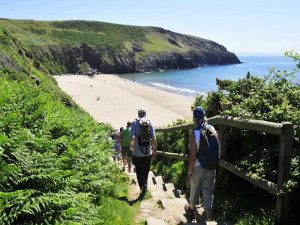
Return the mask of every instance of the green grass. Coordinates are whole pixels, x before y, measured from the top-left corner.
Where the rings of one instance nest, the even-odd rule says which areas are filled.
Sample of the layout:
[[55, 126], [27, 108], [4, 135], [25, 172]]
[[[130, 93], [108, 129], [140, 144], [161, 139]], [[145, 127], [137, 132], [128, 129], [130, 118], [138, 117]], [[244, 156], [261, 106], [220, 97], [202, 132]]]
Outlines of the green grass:
[[104, 222], [100, 224], [115, 225], [132, 225], [136, 224], [135, 220], [134, 219], [138, 210], [137, 204], [131, 208], [129, 207], [127, 202], [114, 199], [109, 197], [104, 199], [101, 204], [102, 206], [100, 210], [101, 218]]
[[148, 40], [143, 46], [146, 52], [161, 52], [168, 51], [172, 50], [182, 52], [180, 51], [184, 51], [184, 49], [175, 45], [173, 45], [165, 38], [159, 35], [154, 33], [155, 34], [147, 34], [147, 40]]
[[135, 57], [138, 60], [140, 60], [147, 56], [147, 55], [152, 53], [158, 54], [160, 53], [172, 51], [182, 53], [187, 51], [187, 50], [182, 43], [180, 47], [172, 44], [166, 38], [162, 36], [157, 33], [149, 33], [146, 35], [147, 41], [148, 42], [144, 42], [142, 48], [143, 46], [144, 51], [142, 52], [137, 53]]
[[116, 50], [121, 50], [125, 48], [125, 42], [131, 42], [138, 41], [142, 42], [146, 41], [145, 32], [143, 28], [138, 27], [121, 25], [89, 21], [60, 21], [52, 22], [42, 21], [14, 20], [0, 19], [0, 26], [11, 32], [14, 37], [15, 37], [26, 46], [31, 49], [35, 46], [59, 45], [70, 46], [77, 46], [83, 43], [93, 46], [99, 46]]
[[[80, 65], [86, 61], [78, 55], [82, 45], [86, 45], [101, 55], [101, 59], [112, 66], [115, 61], [114, 55], [128, 58], [132, 57], [134, 46], [139, 46], [140, 51], [136, 52], [133, 58], [135, 60], [140, 60], [147, 57], [150, 54], [158, 54], [166, 52], [175, 52], [182, 53], [188, 50], [183, 43], [179, 43], [180, 47], [170, 43], [167, 37], [151, 30], [150, 28], [115, 24], [92, 21], [56, 21], [52, 22], [48, 21], [16, 20], [6, 19], [0, 19], [0, 28], [2, 33], [5, 30], [7, 34], [22, 45], [22, 51], [26, 54], [30, 55], [37, 68], [47, 73], [56, 74], [61, 74], [75, 71], [69, 68], [73, 64]], [[85, 68], [76, 68], [76, 72], [84, 72]]]

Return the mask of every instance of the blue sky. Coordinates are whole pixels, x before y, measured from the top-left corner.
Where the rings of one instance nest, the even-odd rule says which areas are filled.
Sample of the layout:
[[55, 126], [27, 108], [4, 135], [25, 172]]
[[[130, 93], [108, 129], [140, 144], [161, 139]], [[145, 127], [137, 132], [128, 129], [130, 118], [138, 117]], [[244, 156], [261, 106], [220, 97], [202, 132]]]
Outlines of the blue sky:
[[178, 32], [197, 36], [213, 40], [223, 45], [230, 51], [237, 53], [276, 53], [281, 54], [286, 50], [294, 50], [300, 53], [300, 0], [198, 0], [47, 0], [0, 0], [0, 17], [5, 18], [47, 20], [82, 19], [102, 21], [125, 24], [149, 26], [158, 26]]

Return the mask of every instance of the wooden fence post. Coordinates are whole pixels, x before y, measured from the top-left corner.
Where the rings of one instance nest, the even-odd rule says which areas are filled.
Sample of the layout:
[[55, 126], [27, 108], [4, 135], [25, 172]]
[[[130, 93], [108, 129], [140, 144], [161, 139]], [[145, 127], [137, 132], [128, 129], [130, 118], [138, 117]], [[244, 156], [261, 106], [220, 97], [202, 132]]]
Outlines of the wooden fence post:
[[[184, 130], [184, 155], [188, 155], [190, 154], [189, 147], [189, 130]], [[184, 163], [187, 168], [189, 163], [190, 162], [186, 161], [184, 162]]]
[[288, 191], [284, 189], [284, 183], [288, 182], [289, 177], [289, 173], [291, 158], [292, 147], [293, 127], [292, 123], [286, 122], [284, 122], [282, 127], [282, 131], [280, 137], [279, 161], [278, 176], [278, 189], [283, 191], [283, 193], [277, 196], [276, 207], [276, 215], [277, 223], [283, 225], [287, 224], [288, 216], [289, 199], [289, 195]]
[[220, 158], [225, 160], [226, 159], [227, 147], [227, 143], [226, 134], [227, 126], [223, 125], [220, 125], [219, 138], [220, 144], [220, 148], [221, 154]]
[[184, 130], [184, 155], [189, 155], [189, 130]]
[[167, 131], [163, 132], [163, 142], [164, 140], [163, 145], [163, 152], [167, 151], [167, 132], [165, 132]]

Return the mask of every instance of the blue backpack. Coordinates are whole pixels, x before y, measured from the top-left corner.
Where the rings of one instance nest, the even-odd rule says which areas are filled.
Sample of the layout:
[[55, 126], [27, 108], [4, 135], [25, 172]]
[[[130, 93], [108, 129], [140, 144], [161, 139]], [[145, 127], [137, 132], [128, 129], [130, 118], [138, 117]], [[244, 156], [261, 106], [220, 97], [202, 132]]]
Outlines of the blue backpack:
[[200, 143], [199, 148], [196, 155], [197, 160], [199, 161], [202, 167], [208, 170], [216, 169], [217, 168], [219, 164], [220, 156], [219, 141], [217, 135], [213, 132], [211, 131], [211, 127], [209, 124], [207, 127], [201, 130], [200, 131]]

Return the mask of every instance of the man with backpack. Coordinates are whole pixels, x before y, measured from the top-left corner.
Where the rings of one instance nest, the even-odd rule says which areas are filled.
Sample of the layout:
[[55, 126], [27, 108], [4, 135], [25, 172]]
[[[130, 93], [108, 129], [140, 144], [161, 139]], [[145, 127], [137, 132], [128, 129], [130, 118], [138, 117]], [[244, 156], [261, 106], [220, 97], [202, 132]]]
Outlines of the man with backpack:
[[210, 220], [212, 216], [213, 210], [213, 200], [214, 194], [216, 173], [216, 169], [218, 166], [220, 156], [218, 135], [214, 127], [207, 124], [205, 116], [205, 110], [201, 107], [196, 107], [193, 111], [193, 121], [196, 128], [193, 131], [190, 136], [190, 152], [189, 165], [188, 170], [187, 185], [190, 189], [190, 193], [189, 204], [185, 206], [185, 211], [187, 215], [190, 219], [195, 219], [194, 209], [197, 204], [199, 204], [200, 191], [202, 190], [202, 194], [204, 206], [205, 211], [207, 219]]
[[131, 122], [127, 122], [127, 125], [125, 129], [122, 129], [121, 134], [121, 150], [123, 161], [123, 171], [125, 170], [126, 162], [128, 165], [128, 173], [132, 172], [131, 171], [132, 156], [132, 152], [129, 146], [129, 138], [131, 127]]
[[133, 149], [133, 163], [135, 166], [138, 183], [141, 190], [144, 194], [147, 189], [147, 185], [148, 175], [150, 168], [151, 158], [155, 157], [157, 148], [157, 143], [155, 135], [155, 131], [153, 126], [151, 122], [146, 118], [146, 111], [141, 108], [138, 112], [138, 116], [139, 118], [132, 122], [130, 136], [130, 144]]

